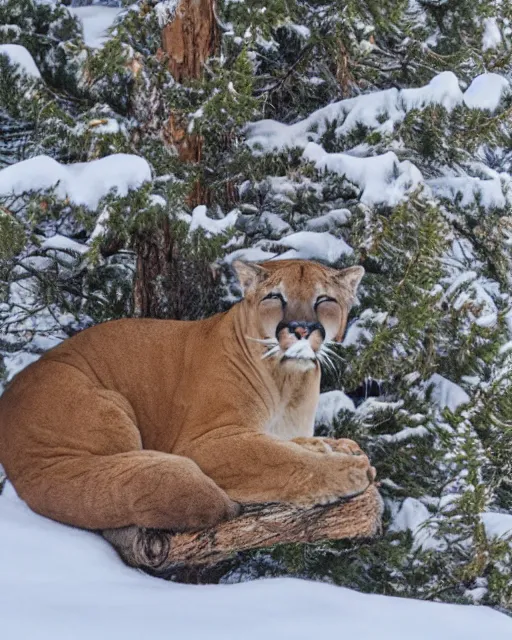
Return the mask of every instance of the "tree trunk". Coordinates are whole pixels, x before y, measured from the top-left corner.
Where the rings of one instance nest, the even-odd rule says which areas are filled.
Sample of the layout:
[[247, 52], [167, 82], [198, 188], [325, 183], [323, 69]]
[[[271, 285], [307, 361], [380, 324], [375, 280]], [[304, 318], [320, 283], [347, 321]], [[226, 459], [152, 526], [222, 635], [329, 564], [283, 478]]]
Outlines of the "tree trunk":
[[[215, 0], [181, 0], [171, 21], [163, 28], [161, 36], [162, 45], [160, 55], [165, 56], [174, 79], [179, 82], [200, 78], [205, 61], [213, 54], [219, 43], [219, 32], [215, 16]], [[169, 287], [170, 281], [179, 282], [179, 274], [173, 274], [172, 241], [169, 220], [163, 220], [160, 227], [139, 237], [135, 244], [137, 260], [133, 294], [135, 315], [139, 317], [175, 318], [168, 303], [175, 293]], [[177, 149], [179, 157], [184, 163], [198, 163], [201, 159], [203, 141], [200, 135], [187, 133], [187, 123], [180, 112], [172, 113], [162, 137]], [[207, 194], [198, 180], [188, 198], [187, 203], [191, 207], [208, 202]]]
[[162, 31], [162, 50], [167, 55], [169, 63], [169, 70], [177, 82], [200, 78], [204, 63], [215, 50], [219, 43], [219, 33], [214, 13], [215, 9], [214, 0], [181, 0], [172, 21], [165, 26]]
[[134, 316], [139, 317], [164, 318], [169, 317], [169, 284], [171, 276], [172, 263], [171, 254], [172, 254], [170, 225], [168, 220], [163, 220], [160, 227], [142, 235], [135, 240], [135, 249], [137, 257], [133, 297], [134, 295]]
[[344, 500], [328, 505], [318, 505], [308, 508], [279, 503], [247, 505], [242, 515], [230, 521], [222, 523], [216, 527], [195, 533], [181, 533], [175, 534], [165, 531], [148, 530], [131, 527], [104, 531], [103, 535], [116, 549], [124, 561], [129, 565], [168, 579], [196, 580], [202, 573], [215, 571], [215, 567], [236, 555], [237, 552], [268, 547], [281, 543], [308, 543], [326, 539], [335, 540], [347, 538], [370, 538], [381, 532], [382, 501], [376, 487], [372, 486], [363, 494], [350, 500]]

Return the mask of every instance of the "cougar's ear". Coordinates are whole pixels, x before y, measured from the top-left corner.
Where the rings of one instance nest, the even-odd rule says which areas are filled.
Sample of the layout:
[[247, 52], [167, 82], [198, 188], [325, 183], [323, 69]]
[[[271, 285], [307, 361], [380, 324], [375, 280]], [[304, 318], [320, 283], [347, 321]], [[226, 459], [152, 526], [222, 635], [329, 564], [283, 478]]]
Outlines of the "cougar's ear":
[[248, 263], [237, 260], [232, 263], [232, 266], [238, 279], [240, 285], [244, 296], [262, 282], [268, 277], [268, 272], [266, 269], [255, 263]]
[[360, 266], [353, 266], [337, 272], [335, 279], [338, 285], [344, 289], [347, 293], [348, 298], [347, 302], [351, 305], [354, 300], [358, 286], [365, 272], [364, 268]]

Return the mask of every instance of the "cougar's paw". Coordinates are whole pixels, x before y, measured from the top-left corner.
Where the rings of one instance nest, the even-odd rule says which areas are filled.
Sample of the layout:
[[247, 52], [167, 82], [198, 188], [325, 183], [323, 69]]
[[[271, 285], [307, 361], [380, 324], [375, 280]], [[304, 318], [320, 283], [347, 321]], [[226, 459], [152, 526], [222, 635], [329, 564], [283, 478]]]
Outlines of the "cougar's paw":
[[297, 437], [291, 441], [308, 450], [319, 453], [331, 453], [332, 449], [328, 442], [329, 438], [313, 437]]
[[350, 455], [365, 455], [357, 443], [349, 439], [339, 439], [323, 437], [298, 437], [291, 440], [295, 443], [309, 450], [320, 453], [340, 453]]
[[236, 518], [241, 512], [241, 505], [227, 497], [227, 494], [224, 499], [220, 499], [216, 496], [216, 501], [212, 503], [209, 509], [204, 511], [200, 525], [193, 528], [202, 529], [212, 527], [217, 525], [224, 521]]
[[363, 493], [375, 482], [376, 470], [371, 464], [367, 456], [363, 454], [359, 455], [345, 454], [338, 454], [339, 459], [335, 476], [329, 476], [328, 489], [321, 498], [320, 504], [326, 504], [334, 502], [340, 499], [349, 499], [357, 496]]
[[358, 444], [354, 441], [349, 439], [339, 438], [341, 439], [333, 439], [329, 438], [329, 444], [333, 452], [346, 454], [351, 455], [365, 455]]

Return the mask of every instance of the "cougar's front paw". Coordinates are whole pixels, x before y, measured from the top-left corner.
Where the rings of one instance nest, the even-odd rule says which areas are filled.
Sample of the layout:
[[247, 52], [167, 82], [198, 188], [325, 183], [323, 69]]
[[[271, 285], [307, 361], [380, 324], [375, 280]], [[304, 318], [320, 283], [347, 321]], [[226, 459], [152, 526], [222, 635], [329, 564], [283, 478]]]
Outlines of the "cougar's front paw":
[[357, 443], [349, 439], [339, 439], [323, 437], [298, 437], [291, 440], [295, 443], [309, 450], [321, 453], [341, 453], [349, 455], [365, 455]]
[[343, 438], [337, 439], [329, 438], [328, 441], [331, 448], [333, 452], [346, 454], [351, 455], [365, 455], [361, 448], [355, 441], [348, 439]]
[[298, 437], [291, 440], [296, 444], [310, 451], [321, 453], [332, 453], [332, 449], [328, 442], [329, 438], [315, 437]]
[[363, 454], [357, 455], [338, 453], [333, 456], [334, 460], [336, 464], [334, 469], [330, 470], [327, 480], [325, 491], [318, 502], [321, 504], [327, 504], [335, 502], [341, 498], [347, 499], [355, 497], [363, 493], [375, 482], [376, 472], [375, 468], [371, 466], [369, 459]]
[[318, 469], [316, 474], [308, 480], [307, 488], [303, 495], [297, 497], [292, 501], [301, 506], [306, 507], [335, 503], [341, 499], [347, 499], [355, 497], [363, 493], [375, 482], [376, 470], [371, 464], [367, 456], [361, 453], [356, 455], [339, 452], [335, 452], [331, 450], [331, 454], [318, 456]]

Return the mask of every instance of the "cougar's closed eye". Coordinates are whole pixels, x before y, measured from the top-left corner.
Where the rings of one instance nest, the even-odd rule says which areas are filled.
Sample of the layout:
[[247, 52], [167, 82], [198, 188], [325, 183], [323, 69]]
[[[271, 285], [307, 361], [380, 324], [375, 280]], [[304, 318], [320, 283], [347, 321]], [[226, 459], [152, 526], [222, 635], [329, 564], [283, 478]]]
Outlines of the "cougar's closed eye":
[[266, 300], [272, 300], [277, 299], [275, 300], [280, 300], [283, 306], [287, 305], [286, 301], [283, 296], [280, 292], [271, 292], [262, 298], [262, 302]]
[[337, 301], [335, 298], [325, 295], [323, 295], [318, 297], [314, 305], [314, 309], [316, 310], [319, 305], [325, 302], [332, 302], [337, 303]]

